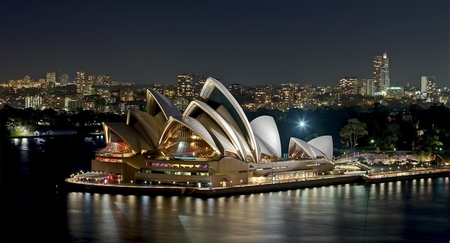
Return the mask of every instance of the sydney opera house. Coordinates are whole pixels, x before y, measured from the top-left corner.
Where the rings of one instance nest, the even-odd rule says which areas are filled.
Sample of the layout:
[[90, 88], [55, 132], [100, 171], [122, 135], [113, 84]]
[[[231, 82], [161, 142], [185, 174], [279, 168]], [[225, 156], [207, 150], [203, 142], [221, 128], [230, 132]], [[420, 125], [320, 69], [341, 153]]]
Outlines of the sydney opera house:
[[307, 142], [297, 138], [290, 138], [287, 156], [283, 156], [279, 133], [274, 119], [269, 116], [261, 116], [249, 121], [239, 104], [225, 86], [215, 79], [210, 77], [206, 81], [197, 99], [193, 100], [182, 113], [168, 98], [153, 90], [147, 90], [146, 112], [134, 110], [128, 111], [126, 123], [104, 122], [103, 127], [107, 146], [97, 152], [92, 162], [92, 170], [117, 174], [122, 181], [143, 184], [206, 187], [222, 187], [253, 183], [273, 183], [278, 181], [307, 179], [334, 168], [333, 157], [333, 146], [331, 136], [322, 136]]

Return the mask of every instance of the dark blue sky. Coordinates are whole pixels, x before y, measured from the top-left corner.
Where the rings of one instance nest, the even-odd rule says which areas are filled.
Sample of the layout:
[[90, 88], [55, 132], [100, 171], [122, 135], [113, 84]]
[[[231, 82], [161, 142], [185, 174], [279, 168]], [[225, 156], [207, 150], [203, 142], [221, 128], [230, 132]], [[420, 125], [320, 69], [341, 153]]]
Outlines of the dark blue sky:
[[1, 0], [0, 11], [1, 50], [0, 83], [12, 79], [19, 79], [28, 74], [34, 79], [45, 77], [45, 72], [52, 71], [68, 73], [73, 80], [76, 71], [85, 71], [87, 75], [110, 74], [114, 80], [136, 82], [144, 84], [159, 83], [176, 84], [176, 75], [186, 72], [197, 73], [221, 78], [224, 84], [239, 83], [249, 85], [291, 83], [319, 85], [337, 85], [341, 77], [372, 78], [372, 65], [373, 57], [387, 52], [390, 62], [391, 85], [418, 84], [421, 75], [435, 75], [438, 86], [449, 85], [449, 0], [407, 0], [351, 1], [345, 0], [247, 1], [243, 0], [231, 1], [132, 1], [68, 0], [42, 1]]

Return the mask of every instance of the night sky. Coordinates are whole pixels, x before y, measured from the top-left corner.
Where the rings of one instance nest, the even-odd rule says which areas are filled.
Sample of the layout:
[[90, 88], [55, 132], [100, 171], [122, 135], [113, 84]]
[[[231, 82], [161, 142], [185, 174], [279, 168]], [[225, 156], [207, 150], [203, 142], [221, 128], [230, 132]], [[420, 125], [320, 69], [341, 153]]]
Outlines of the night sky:
[[67, 73], [73, 81], [76, 71], [85, 71], [87, 75], [110, 74], [113, 80], [124, 82], [175, 84], [178, 74], [189, 72], [220, 78], [224, 84], [238, 83], [248, 85], [291, 83], [337, 86], [341, 77], [373, 78], [372, 65], [373, 57], [387, 52], [390, 63], [391, 86], [419, 84], [421, 75], [436, 76], [437, 86], [449, 85], [449, 0], [380, 0], [376, 1], [344, 0], [247, 1], [243, 0], [229, 1], [133, 1], [101, 0], [71, 1], [67, 0], [43, 1], [0, 0], [1, 59], [0, 82], [6, 82], [10, 79], [20, 79], [27, 75], [34, 79], [44, 78], [46, 72]]

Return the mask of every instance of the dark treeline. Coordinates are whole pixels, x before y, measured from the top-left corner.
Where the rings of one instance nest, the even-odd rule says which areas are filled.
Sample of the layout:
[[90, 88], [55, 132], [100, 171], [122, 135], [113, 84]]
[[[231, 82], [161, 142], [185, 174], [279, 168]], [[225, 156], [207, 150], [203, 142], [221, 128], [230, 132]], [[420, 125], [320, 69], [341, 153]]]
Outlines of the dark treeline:
[[[443, 106], [435, 106], [425, 109], [417, 105], [411, 105], [402, 109], [393, 109], [376, 103], [371, 109], [363, 111], [358, 106], [344, 107], [337, 109], [333, 109], [326, 107], [314, 110], [292, 109], [286, 112], [263, 109], [253, 112], [246, 112], [249, 122], [260, 115], [268, 115], [273, 117], [277, 124], [281, 139], [283, 152], [287, 153], [290, 137], [295, 137], [308, 141], [313, 138], [324, 135], [329, 135], [333, 137], [334, 148], [338, 150], [347, 148], [342, 142], [339, 133], [347, 123], [349, 119], [355, 118], [365, 123], [368, 134], [359, 139], [356, 149], [378, 150], [410, 150], [430, 156], [435, 153], [440, 153], [444, 155], [450, 146], [450, 109]], [[86, 134], [91, 132], [102, 131], [102, 122], [125, 122], [127, 116], [110, 113], [97, 113], [86, 110], [75, 112], [56, 111], [52, 109], [39, 110], [29, 109], [17, 109], [5, 104], [1, 110], [2, 135], [10, 136], [12, 132], [19, 127], [25, 127], [28, 131], [41, 130], [72, 129], [76, 130], [78, 134]], [[306, 122], [304, 127], [299, 126], [300, 121]]]

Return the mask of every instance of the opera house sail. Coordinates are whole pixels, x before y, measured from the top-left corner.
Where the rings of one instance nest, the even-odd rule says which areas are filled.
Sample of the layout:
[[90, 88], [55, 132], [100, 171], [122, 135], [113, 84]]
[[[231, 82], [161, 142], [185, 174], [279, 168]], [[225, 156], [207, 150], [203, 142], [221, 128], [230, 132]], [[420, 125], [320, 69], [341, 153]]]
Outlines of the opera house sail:
[[231, 93], [216, 79], [208, 77], [198, 97], [191, 102], [182, 113], [168, 98], [153, 90], [146, 90], [146, 111], [128, 110], [126, 123], [105, 122], [103, 125], [107, 147], [97, 152], [92, 162], [92, 170], [117, 174], [122, 181], [154, 185], [166, 185], [203, 187], [208, 186], [229, 186], [252, 183], [269, 183], [278, 180], [301, 178], [308, 174], [315, 175], [321, 171], [333, 169], [333, 146], [331, 136], [318, 137], [308, 142], [292, 137], [289, 142], [288, 155], [283, 157], [280, 137], [275, 120], [269, 116], [260, 116], [250, 122], [240, 106]]

